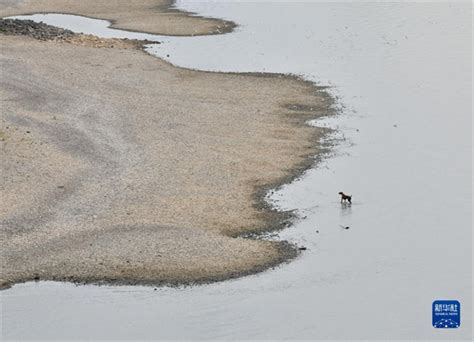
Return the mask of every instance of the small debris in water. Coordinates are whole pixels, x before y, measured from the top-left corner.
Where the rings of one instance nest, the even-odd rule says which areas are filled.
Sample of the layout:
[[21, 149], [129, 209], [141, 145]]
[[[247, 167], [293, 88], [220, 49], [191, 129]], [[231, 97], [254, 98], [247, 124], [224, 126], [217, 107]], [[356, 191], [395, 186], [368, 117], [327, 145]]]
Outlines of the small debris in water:
[[302, 250], [307, 250], [307, 248], [305, 247], [300, 247], [297, 249]]
[[347, 229], [351, 229], [349, 228], [351, 227], [347, 226], [340, 225], [340, 227], [347, 230]]
[[316, 230], [316, 233], [319, 233], [319, 230]]

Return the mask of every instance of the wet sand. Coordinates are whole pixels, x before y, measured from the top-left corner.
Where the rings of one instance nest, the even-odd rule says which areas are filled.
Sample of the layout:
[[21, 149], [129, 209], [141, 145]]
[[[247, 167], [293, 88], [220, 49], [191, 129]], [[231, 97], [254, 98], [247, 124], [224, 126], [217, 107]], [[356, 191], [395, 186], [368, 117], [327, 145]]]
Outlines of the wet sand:
[[296, 248], [284, 242], [243, 239], [241, 235], [282, 228], [291, 218], [291, 213], [279, 213], [268, 208], [263, 200], [265, 190], [289, 181], [311, 165], [320, 151], [317, 141], [326, 131], [305, 125], [306, 120], [330, 113], [331, 99], [321, 89], [293, 77], [279, 75], [210, 73], [177, 68], [136, 48], [120, 48], [74, 41], [41, 41], [28, 37], [0, 35], [2, 76], [0, 90], [2, 105], [0, 132], [2, 181], [0, 214], [2, 253], [2, 286], [35, 279], [101, 283], [154, 284], [184, 284], [222, 280], [264, 270], [296, 256]]

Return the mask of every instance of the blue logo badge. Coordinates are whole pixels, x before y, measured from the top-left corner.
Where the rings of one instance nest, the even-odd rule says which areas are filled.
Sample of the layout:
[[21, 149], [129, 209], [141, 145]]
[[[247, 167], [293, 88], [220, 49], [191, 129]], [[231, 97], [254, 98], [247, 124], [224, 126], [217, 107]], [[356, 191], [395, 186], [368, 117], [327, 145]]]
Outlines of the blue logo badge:
[[435, 300], [432, 305], [432, 324], [434, 328], [448, 329], [453, 328], [458, 328], [461, 322], [460, 319], [460, 314], [461, 306], [459, 302], [455, 300]]

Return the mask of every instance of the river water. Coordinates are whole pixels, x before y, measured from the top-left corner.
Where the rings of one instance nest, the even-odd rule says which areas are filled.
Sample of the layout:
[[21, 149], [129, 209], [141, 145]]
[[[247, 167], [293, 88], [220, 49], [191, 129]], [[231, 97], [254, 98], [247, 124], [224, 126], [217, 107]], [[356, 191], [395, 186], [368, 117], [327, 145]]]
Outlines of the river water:
[[[227, 35], [190, 37], [148, 37], [164, 43], [149, 47], [149, 51], [179, 66], [216, 71], [260, 71], [298, 74], [321, 85], [330, 85], [341, 115], [314, 124], [334, 126], [338, 130], [332, 138], [337, 145], [333, 153], [300, 179], [276, 192], [269, 200], [282, 209], [296, 209], [303, 219], [279, 234], [281, 238], [305, 245], [309, 249], [297, 260], [261, 274], [215, 284], [190, 288], [102, 287], [46, 282], [21, 284], [1, 292], [3, 337], [15, 339], [215, 339], [470, 339], [472, 332], [472, 68], [471, 2], [442, 3], [320, 2], [209, 2], [177, 1], [179, 7], [205, 15], [229, 19], [239, 24], [236, 31]], [[33, 18], [79, 31], [134, 38], [136, 34], [106, 29], [107, 23], [79, 17], [48, 15]], [[436, 299], [455, 299], [461, 302], [461, 327], [457, 329], [434, 329], [431, 325], [431, 304]], [[341, 206], [337, 193], [342, 190], [353, 195], [352, 206]]]

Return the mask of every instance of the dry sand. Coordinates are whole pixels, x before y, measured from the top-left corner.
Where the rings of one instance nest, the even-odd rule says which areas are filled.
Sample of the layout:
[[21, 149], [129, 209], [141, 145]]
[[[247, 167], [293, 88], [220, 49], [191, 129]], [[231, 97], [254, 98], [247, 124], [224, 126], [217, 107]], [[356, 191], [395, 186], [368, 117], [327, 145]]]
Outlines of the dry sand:
[[241, 238], [242, 234], [281, 228], [291, 215], [270, 210], [262, 200], [265, 189], [288, 181], [312, 164], [314, 156], [321, 152], [317, 142], [325, 131], [304, 125], [305, 120], [330, 113], [331, 99], [321, 90], [309, 83], [288, 76], [214, 73], [194, 71], [175, 67], [136, 48], [98, 48], [91, 44], [55, 41], [41, 41], [28, 37], [0, 35], [0, 117], [0, 194], [1, 256], [2, 266], [0, 278], [3, 286], [34, 279], [69, 280], [76, 282], [150, 284], [179, 284], [221, 280], [263, 270], [295, 256], [295, 248], [285, 243]]

